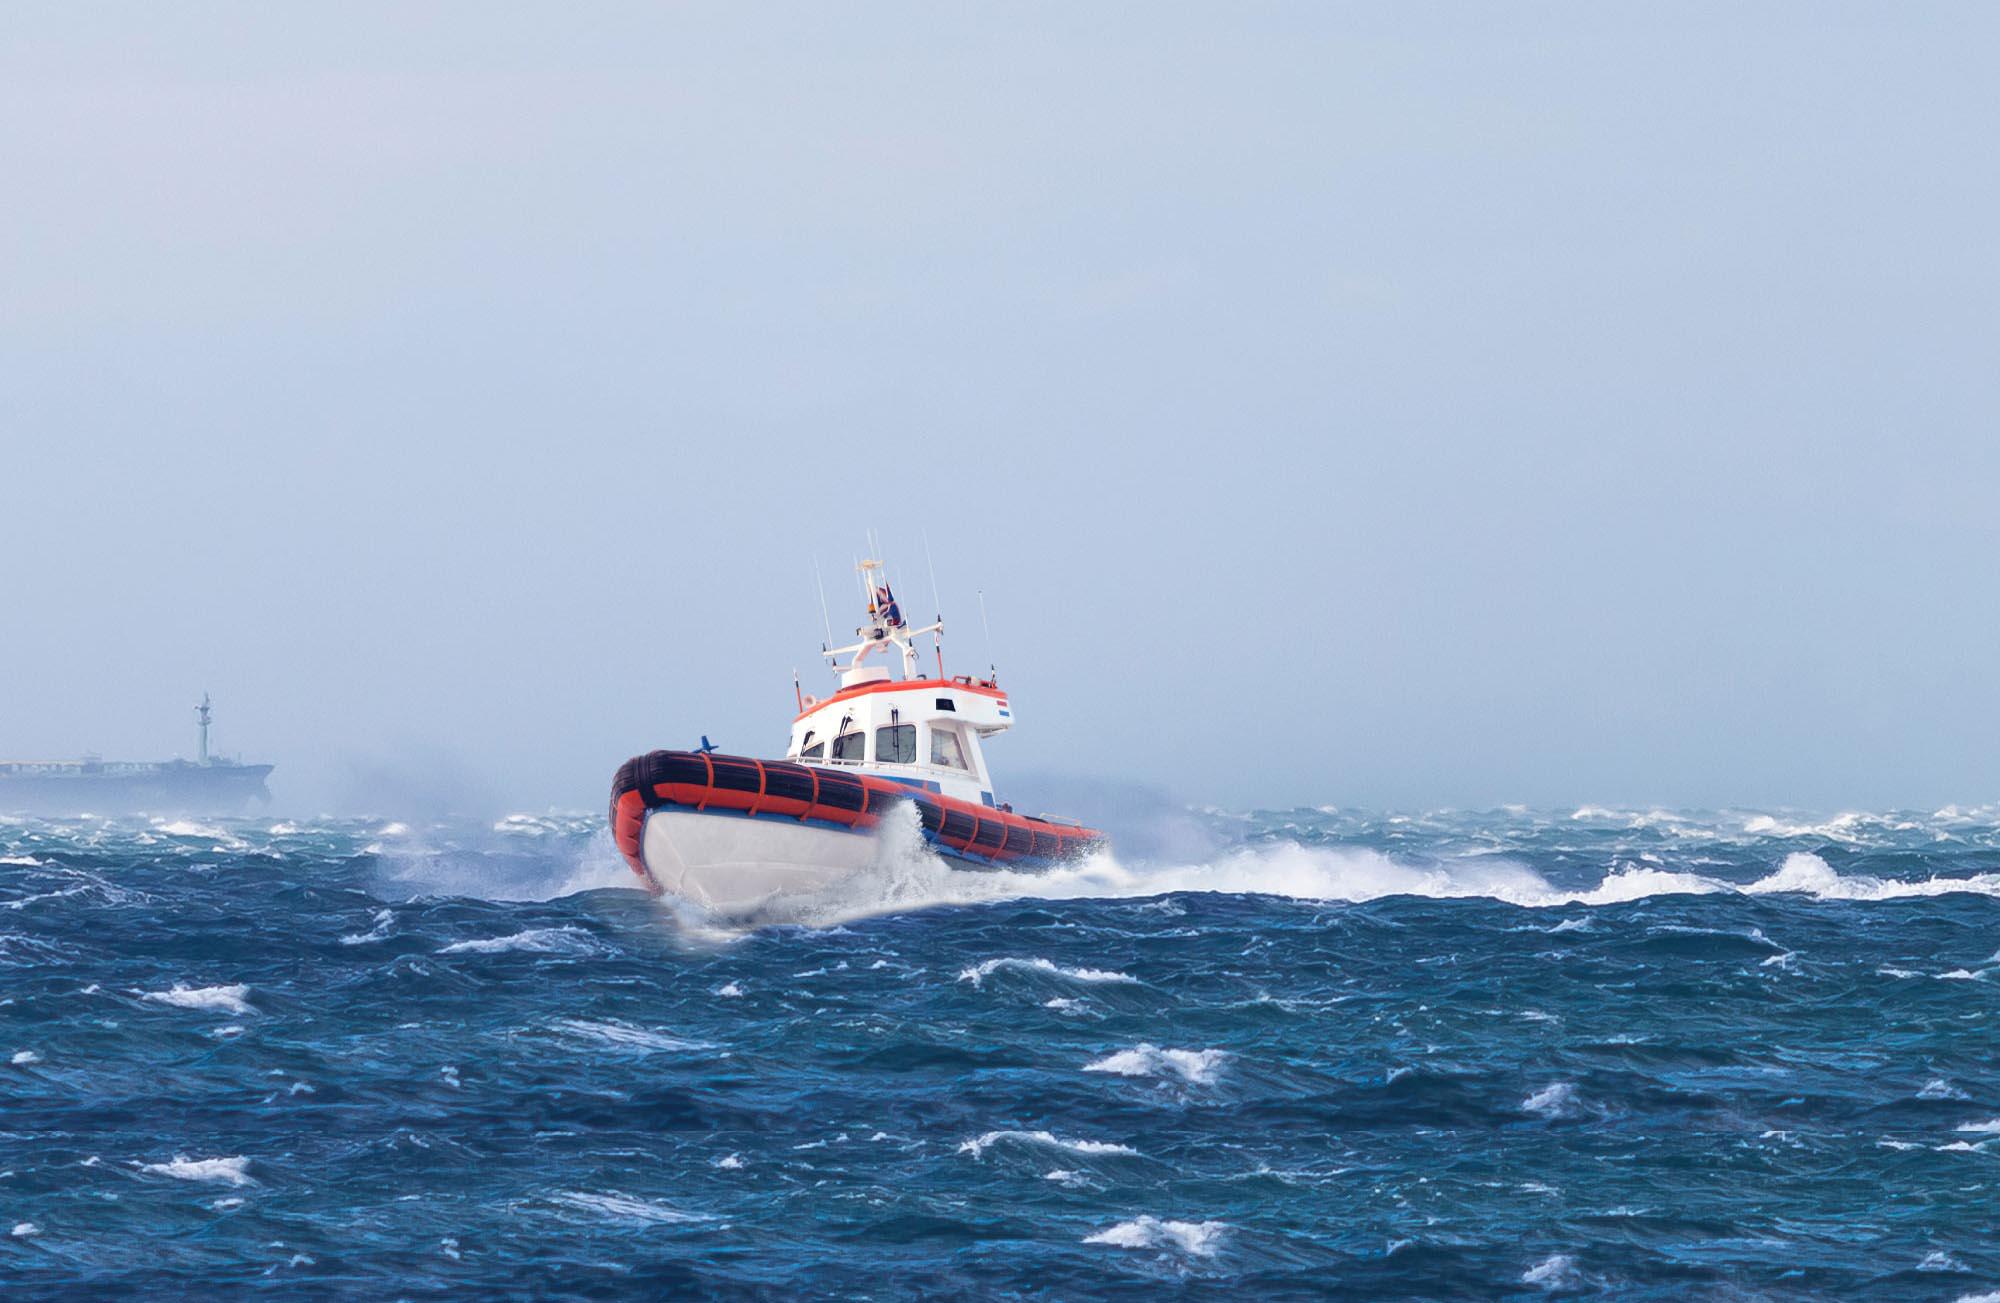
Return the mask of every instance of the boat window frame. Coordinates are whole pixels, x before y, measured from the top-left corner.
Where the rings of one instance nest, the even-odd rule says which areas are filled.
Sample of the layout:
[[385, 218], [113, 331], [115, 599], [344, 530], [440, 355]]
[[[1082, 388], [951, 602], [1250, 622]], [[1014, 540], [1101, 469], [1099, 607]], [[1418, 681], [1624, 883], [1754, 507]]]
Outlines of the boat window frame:
[[[867, 759], [868, 731], [864, 729], [857, 729], [835, 736], [829, 758], [837, 763], [865, 763]], [[852, 738], [859, 739], [859, 753], [852, 756], [843, 754], [843, 744]]]
[[[930, 764], [935, 767], [966, 773], [973, 772], [964, 739], [959, 729], [953, 726], [932, 723], [928, 728], [930, 736]], [[941, 738], [948, 738], [957, 751], [958, 760], [956, 764], [939, 759], [939, 742]]]
[[[876, 763], [908, 764], [913, 765], [917, 763], [917, 753], [916, 725], [912, 723], [891, 723], [876, 727], [873, 732]], [[897, 743], [889, 754], [884, 754], [884, 734], [904, 735], [891, 739]], [[907, 751], [899, 744], [907, 742]]]

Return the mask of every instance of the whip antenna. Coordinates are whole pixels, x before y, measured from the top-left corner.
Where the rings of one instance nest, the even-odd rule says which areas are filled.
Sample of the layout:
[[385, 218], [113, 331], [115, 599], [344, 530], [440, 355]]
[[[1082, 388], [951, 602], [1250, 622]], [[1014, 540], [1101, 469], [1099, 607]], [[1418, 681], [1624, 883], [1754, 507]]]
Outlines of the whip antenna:
[[923, 530], [923, 537], [928, 571], [932, 589], [936, 628], [933, 632], [934, 652], [937, 658], [939, 678], [944, 678], [941, 650], [942, 617], [933, 557], [927, 529]]
[[815, 554], [813, 558], [813, 566], [823, 617], [823, 624], [825, 635], [823, 650], [830, 648], [832, 641], [829, 610], [819, 563]]
[[988, 621], [983, 595], [983, 588], [978, 593], [982, 625], [985, 635], [986, 647], [989, 657], [989, 675], [993, 674], [995, 669], [991, 644], [990, 625]]

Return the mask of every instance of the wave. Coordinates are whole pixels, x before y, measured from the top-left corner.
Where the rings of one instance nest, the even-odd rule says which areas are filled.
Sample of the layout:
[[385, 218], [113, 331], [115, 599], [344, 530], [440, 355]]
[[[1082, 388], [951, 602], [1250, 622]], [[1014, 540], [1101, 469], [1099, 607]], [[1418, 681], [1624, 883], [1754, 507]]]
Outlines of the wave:
[[1168, 1248], [1200, 1257], [1211, 1257], [1218, 1251], [1229, 1228], [1220, 1221], [1193, 1222], [1160, 1219], [1147, 1214], [1085, 1237], [1083, 1243], [1132, 1248]]
[[982, 1158], [987, 1149], [1003, 1144], [1012, 1144], [1051, 1148], [1082, 1155], [1099, 1156], [1138, 1156], [1138, 1151], [1120, 1143], [1065, 1139], [1045, 1130], [1036, 1131], [1000, 1130], [988, 1132], [979, 1137], [968, 1139], [959, 1145], [958, 1152], [968, 1153], [976, 1160]]
[[511, 816], [468, 843], [447, 840], [437, 846], [405, 830], [389, 844], [374, 843], [363, 849], [378, 859], [384, 871], [384, 885], [403, 895], [451, 896], [500, 901], [547, 901], [595, 890], [639, 888], [639, 883], [617, 853], [609, 831], [601, 822], [587, 837], [579, 826], [574, 840], [526, 831], [528, 825], [509, 822], [526, 816]]
[[613, 1021], [597, 1021], [582, 1019], [560, 1019], [553, 1026], [574, 1037], [605, 1046], [645, 1053], [708, 1050], [717, 1048], [712, 1042], [685, 1039], [651, 1029]]
[[1161, 1048], [1149, 1043], [1142, 1043], [1134, 1048], [1117, 1052], [1085, 1065], [1083, 1071], [1106, 1073], [1131, 1077], [1177, 1077], [1191, 1084], [1212, 1085], [1228, 1053], [1219, 1049], [1190, 1050]]
[[248, 1173], [249, 1158], [243, 1156], [191, 1159], [181, 1155], [166, 1163], [144, 1164], [141, 1171], [188, 1181], [220, 1182], [236, 1186], [256, 1184]]
[[1520, 1106], [1524, 1112], [1535, 1113], [1549, 1118], [1565, 1117], [1576, 1110], [1576, 1089], [1573, 1083], [1556, 1082], [1532, 1094], [1523, 1100]]
[[1047, 975], [1078, 982], [1135, 984], [1139, 980], [1121, 972], [1084, 968], [1065, 967], [1045, 958], [1028, 958], [1006, 957], [983, 961], [960, 972], [957, 981], [970, 981], [975, 988], [982, 986], [985, 979], [999, 972], [1010, 971]]
[[[933, 854], [915, 832], [913, 815], [907, 832], [886, 818], [883, 845], [873, 868], [823, 895], [773, 903], [756, 922], [788, 922], [824, 926], [886, 912], [1021, 899], [1135, 899], [1182, 893], [1212, 893], [1360, 903], [1395, 897], [1495, 900], [1525, 908], [1602, 907], [1673, 895], [1804, 895], [1827, 901], [1878, 902], [1966, 893], [2000, 897], [2000, 873], [1908, 880], [1839, 873], [1814, 852], [1788, 853], [1776, 871], [1746, 883], [1695, 872], [1619, 862], [1592, 887], [1561, 888], [1528, 866], [1493, 853], [1415, 864], [1369, 849], [1273, 843], [1233, 851], [1209, 862], [1171, 865], [1123, 864], [1109, 851], [1043, 872], [955, 869]], [[974, 982], [992, 970], [981, 967], [961, 975]]]
[[489, 954], [513, 952], [576, 954], [589, 953], [598, 947], [587, 931], [577, 927], [565, 925], [551, 928], [529, 929], [499, 937], [467, 940], [448, 944], [439, 950], [439, 954]]
[[1565, 1254], [1554, 1254], [1529, 1268], [1521, 1277], [1522, 1283], [1535, 1285], [1552, 1290], [1566, 1290], [1577, 1284], [1578, 1277], [1573, 1256]]
[[550, 1197], [553, 1203], [592, 1213], [610, 1220], [642, 1224], [664, 1224], [698, 1222], [711, 1220], [707, 1215], [686, 1212], [663, 1204], [616, 1192], [596, 1193], [580, 1191], [561, 1191]]
[[349, 946], [373, 943], [387, 938], [394, 921], [394, 914], [392, 910], [385, 909], [375, 912], [372, 929], [365, 933], [341, 935], [338, 939], [340, 944]]
[[255, 1014], [257, 1010], [247, 1002], [248, 986], [240, 984], [193, 988], [177, 983], [170, 990], [143, 993], [142, 999], [188, 1009], [222, 1011], [237, 1015]]
[[247, 844], [227, 829], [183, 819], [169, 822], [154, 819], [152, 824], [153, 830], [162, 835], [176, 838], [209, 840], [229, 849], [243, 849]]

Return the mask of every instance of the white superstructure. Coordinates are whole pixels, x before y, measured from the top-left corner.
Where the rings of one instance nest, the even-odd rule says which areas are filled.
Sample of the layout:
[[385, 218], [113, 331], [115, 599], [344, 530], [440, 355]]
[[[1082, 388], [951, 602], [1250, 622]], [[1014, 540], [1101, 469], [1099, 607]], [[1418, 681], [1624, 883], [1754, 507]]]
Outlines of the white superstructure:
[[[928, 678], [919, 673], [915, 636], [942, 633], [942, 623], [910, 629], [883, 577], [880, 561], [860, 563], [868, 594], [869, 623], [857, 628], [858, 642], [822, 653], [835, 662], [847, 656], [838, 691], [824, 700], [800, 696], [801, 709], [792, 726], [785, 759], [813, 765], [855, 770], [947, 796], [994, 807], [993, 787], [982, 751], [981, 740], [1009, 729], [1013, 723], [1009, 700], [994, 680], [941, 674]], [[876, 653], [892, 664], [899, 660], [903, 678], [897, 680], [887, 666], [866, 663]]]

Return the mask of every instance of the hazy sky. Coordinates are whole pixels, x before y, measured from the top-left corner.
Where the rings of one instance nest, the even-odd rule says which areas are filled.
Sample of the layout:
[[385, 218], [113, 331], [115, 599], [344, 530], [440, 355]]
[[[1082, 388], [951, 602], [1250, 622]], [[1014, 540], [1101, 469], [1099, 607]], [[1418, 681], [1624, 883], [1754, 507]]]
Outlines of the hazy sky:
[[1021, 729], [989, 750], [998, 778], [1052, 772], [1140, 780], [1221, 804], [1930, 804], [2000, 800], [2000, 78], [2000, 8], [1986, 4], [1328, 4], [873, 6], [14, 4], [0, 18], [0, 754], [151, 756], [192, 751], [191, 702], [216, 694], [219, 745], [274, 762], [281, 805], [388, 804], [398, 788], [506, 807], [597, 804], [626, 755], [708, 734], [724, 748], [771, 755], [784, 743], [795, 666], [822, 686], [813, 558], [827, 570], [837, 633], [853, 627], [851, 560], [877, 528], [914, 613], [929, 614], [921, 538], [929, 531], [957, 668], [984, 667], [977, 588]]

